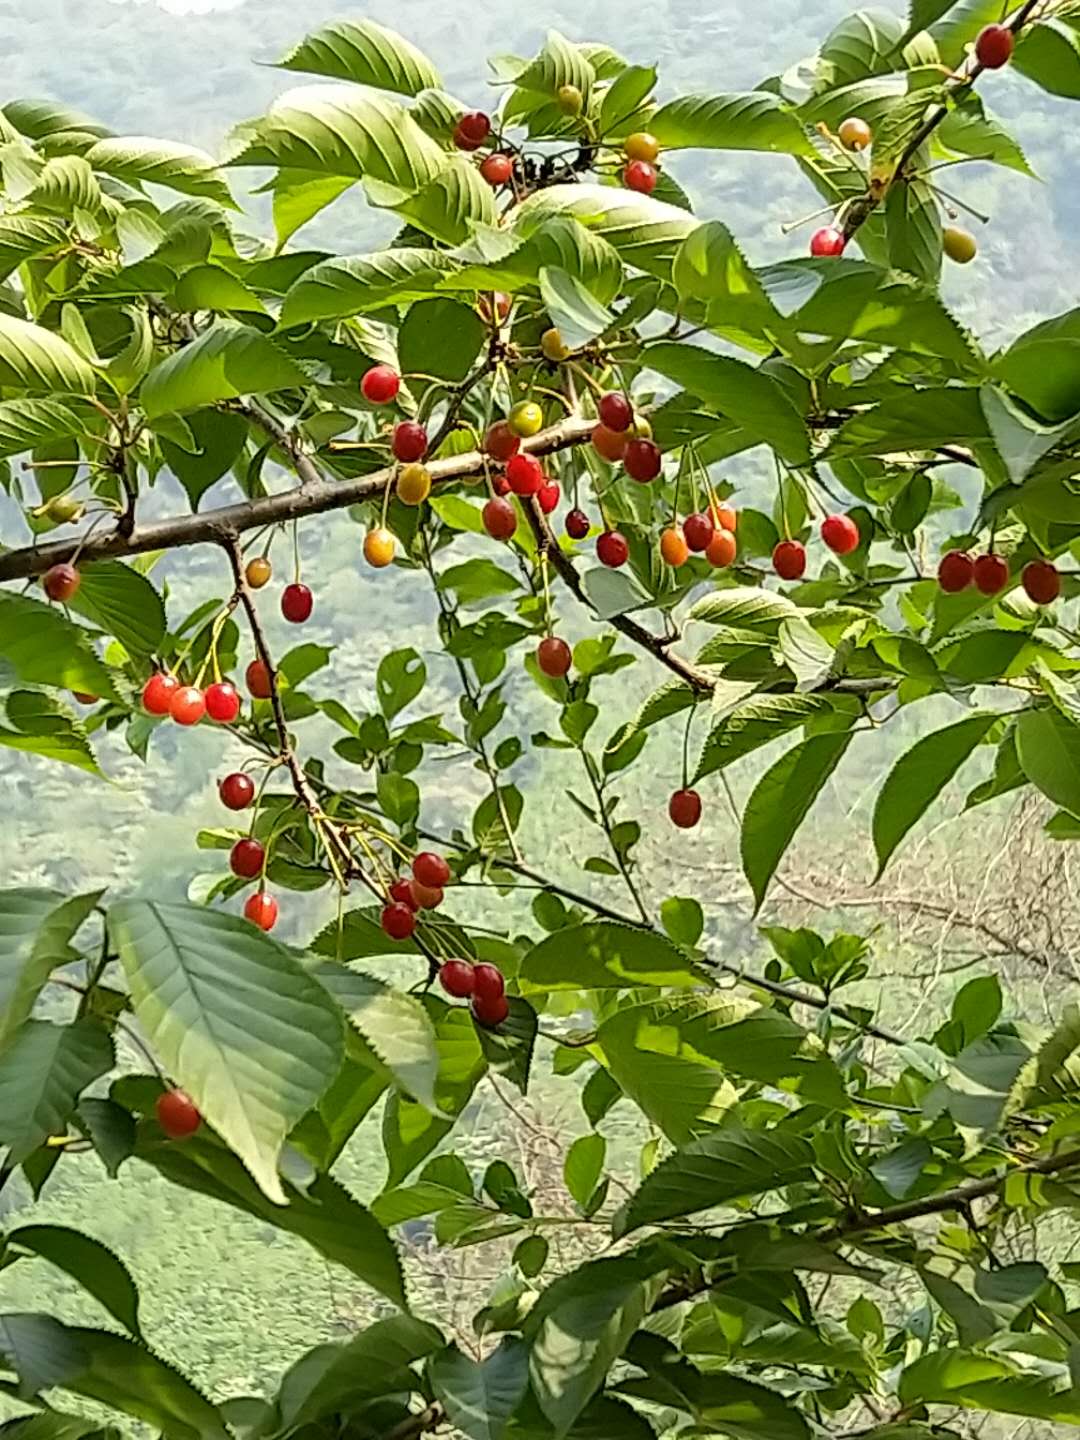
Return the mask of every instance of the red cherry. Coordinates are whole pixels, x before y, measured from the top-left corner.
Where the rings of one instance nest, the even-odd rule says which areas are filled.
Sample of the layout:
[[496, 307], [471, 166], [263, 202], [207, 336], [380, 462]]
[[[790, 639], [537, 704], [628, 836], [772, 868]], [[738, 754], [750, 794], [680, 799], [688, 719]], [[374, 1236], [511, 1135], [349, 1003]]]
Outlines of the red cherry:
[[423, 884], [414, 879], [410, 883], [410, 887], [413, 909], [429, 910], [438, 908], [444, 898], [444, 890], [440, 887], [430, 887]]
[[206, 712], [211, 719], [219, 723], [230, 724], [236, 720], [240, 712], [240, 697], [234, 685], [230, 681], [215, 682], [206, 689], [203, 696]]
[[609, 530], [602, 533], [597, 539], [597, 554], [601, 563], [611, 568], [617, 568], [625, 564], [629, 556], [629, 548], [625, 537], [618, 531]]
[[709, 545], [713, 539], [715, 531], [715, 526], [710, 516], [706, 513], [696, 513], [687, 516], [683, 524], [683, 534], [688, 548], [692, 551], [700, 553], [707, 551]]
[[824, 543], [830, 550], [839, 555], [849, 554], [858, 548], [861, 537], [857, 526], [850, 516], [843, 514], [837, 514], [826, 517], [821, 526], [821, 536]]
[[1006, 65], [1012, 56], [1015, 42], [1013, 32], [1005, 25], [993, 24], [985, 27], [978, 35], [975, 44], [975, 54], [979, 64], [988, 69], [997, 69]]
[[313, 608], [313, 595], [309, 587], [300, 583], [293, 583], [286, 587], [281, 596], [281, 612], [285, 619], [294, 624], [303, 623], [311, 616]]
[[480, 145], [485, 141], [491, 132], [492, 125], [490, 118], [485, 112], [478, 111], [464, 113], [457, 122], [457, 129], [465, 140], [475, 145]]
[[506, 475], [513, 492], [521, 496], [529, 496], [537, 493], [544, 482], [544, 472], [538, 460], [532, 455], [525, 453], [518, 453], [511, 457], [506, 468]]
[[257, 891], [247, 898], [244, 908], [244, 917], [266, 933], [272, 930], [277, 922], [279, 911], [278, 903], [275, 898], [264, 891]]
[[572, 653], [570, 647], [563, 639], [553, 636], [548, 636], [541, 641], [537, 649], [536, 656], [539, 668], [546, 675], [552, 678], [561, 678], [567, 674], [572, 665]]
[[1032, 601], [1040, 605], [1050, 604], [1059, 597], [1061, 589], [1061, 581], [1059, 573], [1052, 563], [1042, 560], [1031, 561], [1023, 568], [1021, 579], [1024, 590]]
[[486, 182], [494, 188], [504, 185], [510, 180], [513, 170], [513, 161], [511, 156], [501, 153], [493, 153], [485, 158], [481, 165], [480, 170], [481, 175]]
[[364, 397], [370, 403], [377, 405], [387, 404], [394, 400], [399, 392], [401, 381], [399, 374], [389, 365], [379, 364], [369, 369], [361, 379], [361, 390]]
[[84, 706], [91, 706], [97, 704], [100, 697], [84, 692], [76, 691], [72, 691], [73, 698], [80, 704]]
[[957, 593], [967, 588], [974, 580], [974, 563], [970, 555], [961, 551], [950, 551], [942, 559], [938, 568], [938, 584], [945, 593]]
[[591, 443], [598, 454], [606, 460], [613, 463], [622, 460], [628, 445], [628, 437], [626, 433], [613, 431], [602, 424], [597, 424], [591, 435]]
[[567, 535], [572, 539], [579, 540], [586, 538], [591, 527], [589, 518], [581, 509], [575, 508], [566, 515], [565, 526]]
[[246, 684], [251, 696], [256, 699], [269, 699], [272, 691], [269, 669], [263, 660], [255, 659], [248, 666], [245, 674]]
[[630, 190], [647, 195], [652, 193], [655, 189], [659, 178], [658, 173], [654, 166], [644, 161], [634, 160], [627, 165], [623, 172], [624, 185]]
[[670, 798], [668, 808], [670, 820], [680, 829], [690, 829], [696, 827], [700, 820], [702, 812], [702, 802], [700, 794], [691, 788], [675, 791]]
[[974, 563], [974, 582], [980, 592], [988, 596], [997, 594], [1007, 586], [1010, 576], [1009, 565], [1004, 557], [992, 553], [978, 556]]
[[174, 676], [164, 672], [156, 672], [145, 683], [142, 693], [142, 706], [150, 715], [163, 716], [170, 712], [172, 699], [179, 687], [179, 680]]
[[799, 541], [787, 540], [779, 543], [774, 549], [772, 559], [775, 573], [782, 579], [793, 580], [801, 578], [805, 572], [807, 558], [804, 546]]
[[520, 450], [521, 438], [513, 432], [505, 421], [498, 421], [491, 425], [486, 433], [483, 447], [486, 453], [500, 463], [505, 463]]
[[170, 704], [170, 715], [175, 722], [183, 726], [191, 726], [197, 724], [206, 712], [206, 706], [203, 694], [196, 686], [182, 686], [175, 691]]
[[194, 1103], [184, 1091], [172, 1090], [161, 1094], [156, 1101], [155, 1109], [158, 1122], [167, 1137], [173, 1140], [180, 1140], [190, 1137], [199, 1129], [202, 1117]]
[[242, 772], [234, 772], [224, 777], [219, 784], [219, 795], [223, 803], [228, 809], [236, 811], [245, 809], [252, 803], [255, 793], [255, 785], [250, 776]]
[[512, 493], [510, 483], [505, 474], [498, 474], [492, 478], [492, 489], [497, 497], [504, 497]]
[[479, 963], [473, 968], [474, 994], [477, 1000], [492, 1001], [502, 997], [505, 993], [505, 979], [498, 967], [489, 963]]
[[477, 1023], [487, 1028], [496, 1028], [508, 1018], [509, 1012], [509, 1004], [505, 995], [501, 995], [486, 1000], [476, 995], [472, 1002], [472, 1013]]
[[483, 508], [482, 517], [484, 526], [488, 534], [493, 538], [501, 540], [508, 540], [514, 535], [517, 525], [517, 515], [513, 506], [507, 499], [496, 497], [489, 500]]
[[842, 255], [847, 243], [845, 233], [834, 226], [826, 226], [815, 232], [810, 241], [810, 252], [813, 257], [837, 257]]
[[265, 847], [260, 842], [250, 837], [245, 837], [235, 843], [230, 853], [230, 868], [237, 877], [251, 880], [262, 873], [266, 857]]
[[406, 940], [414, 933], [416, 926], [416, 917], [412, 908], [404, 903], [396, 902], [384, 908], [381, 917], [381, 925], [386, 934], [396, 940]]
[[508, 318], [513, 302], [509, 293], [496, 291], [482, 294], [478, 297], [477, 307], [482, 319], [489, 325], [497, 321], [500, 325]]
[[468, 998], [473, 995], [475, 986], [473, 965], [463, 960], [452, 960], [444, 963], [439, 970], [439, 982], [448, 995], [459, 999]]
[[598, 406], [598, 415], [601, 422], [608, 429], [617, 432], [625, 432], [631, 425], [633, 418], [633, 409], [628, 399], [620, 392], [608, 392], [601, 397]]
[[556, 481], [548, 480], [540, 488], [536, 496], [537, 502], [541, 510], [545, 515], [550, 514], [557, 508], [561, 498], [561, 488]]
[[63, 603], [72, 598], [81, 585], [81, 575], [73, 564], [64, 563], [55, 565], [45, 572], [42, 583], [46, 593], [50, 600]]
[[427, 452], [428, 438], [425, 428], [414, 421], [401, 421], [394, 428], [392, 436], [392, 448], [395, 458], [404, 463], [411, 463], [423, 459]]
[[414, 878], [422, 885], [431, 888], [442, 888], [450, 882], [451, 870], [444, 857], [434, 852], [420, 852], [415, 856], [411, 867]]
[[476, 142], [469, 139], [462, 131], [460, 126], [456, 126], [452, 134], [453, 143], [459, 149], [468, 152], [472, 152], [480, 148], [481, 142]]
[[417, 908], [414, 899], [410, 881], [405, 877], [399, 877], [392, 882], [388, 891], [391, 901], [406, 905], [413, 909]]
[[642, 483], [647, 483], [653, 480], [662, 472], [662, 455], [658, 446], [650, 439], [631, 439], [627, 445], [623, 459], [624, 468], [631, 478]]

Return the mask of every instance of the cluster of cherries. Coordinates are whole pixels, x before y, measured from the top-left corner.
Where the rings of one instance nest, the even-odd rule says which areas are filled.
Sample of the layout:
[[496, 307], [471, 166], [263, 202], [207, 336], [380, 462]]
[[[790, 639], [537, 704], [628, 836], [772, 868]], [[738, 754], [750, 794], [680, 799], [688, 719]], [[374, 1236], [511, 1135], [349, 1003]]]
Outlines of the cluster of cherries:
[[[645, 132], [636, 132], [627, 137], [623, 147], [627, 162], [622, 172], [624, 186], [638, 193], [651, 194], [658, 184], [659, 174], [656, 164], [660, 149], [659, 143], [654, 136]], [[491, 142], [493, 126], [490, 116], [482, 111], [471, 111], [460, 116], [453, 131], [453, 142], [458, 149], [468, 153], [476, 152]], [[495, 190], [510, 184], [514, 176], [515, 162], [513, 155], [497, 149], [491, 149], [479, 166], [481, 177]], [[584, 108], [584, 97], [578, 87], [568, 83], [557, 90], [556, 99], [559, 109], [568, 116], [579, 116]]]
[[[858, 548], [861, 539], [859, 530], [854, 520], [847, 514], [830, 514], [822, 521], [820, 532], [823, 543], [834, 553], [842, 556], [850, 554]], [[776, 545], [772, 553], [772, 563], [774, 571], [779, 578], [790, 581], [801, 579], [805, 573], [807, 565], [807, 550], [801, 541], [786, 538]]]
[[[1015, 45], [1014, 31], [1003, 24], [990, 24], [982, 29], [976, 39], [974, 49], [976, 59], [980, 68], [995, 70], [1004, 67], [1011, 59]], [[977, 254], [977, 243], [971, 232], [956, 226], [947, 226], [942, 235], [944, 252], [953, 261], [963, 264], [970, 262]], [[816, 257], [838, 257], [844, 253], [848, 237], [844, 230], [834, 223], [818, 229], [810, 239], [810, 254]], [[856, 117], [850, 117], [841, 124], [837, 133], [840, 143], [849, 151], [864, 151], [872, 143], [872, 130], [865, 121]]]
[[[940, 562], [937, 577], [940, 588], [947, 593], [960, 593], [973, 585], [985, 596], [997, 595], [1006, 588], [1010, 579], [1010, 567], [1005, 557], [992, 553], [972, 557], [968, 552], [955, 550], [947, 553]], [[1061, 590], [1061, 577], [1054, 563], [1039, 558], [1026, 564], [1021, 573], [1021, 585], [1028, 597], [1036, 604], [1049, 605], [1059, 597]]]
[[732, 508], [712, 499], [707, 511], [690, 513], [680, 524], [676, 522], [661, 534], [659, 548], [661, 557], [670, 567], [679, 568], [687, 562], [691, 552], [701, 554], [716, 568], [725, 568], [734, 561], [737, 550], [735, 534], [737, 527], [737, 512]]

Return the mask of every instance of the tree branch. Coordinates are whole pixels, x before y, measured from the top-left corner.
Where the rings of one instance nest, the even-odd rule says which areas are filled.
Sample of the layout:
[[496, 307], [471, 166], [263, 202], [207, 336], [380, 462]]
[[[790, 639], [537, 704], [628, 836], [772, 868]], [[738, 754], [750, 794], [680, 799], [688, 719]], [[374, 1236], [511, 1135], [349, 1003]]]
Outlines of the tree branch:
[[[394, 478], [396, 467], [388, 467], [358, 479], [339, 481], [324, 479], [308, 456], [299, 451], [275, 422], [262, 412], [245, 410], [245, 415], [286, 447], [301, 479], [301, 485], [284, 492], [198, 514], [176, 517], [135, 527], [127, 537], [120, 533], [94, 534], [0, 553], [0, 582], [39, 575], [55, 564], [69, 562], [77, 555], [82, 562], [207, 543], [222, 544], [247, 531], [315, 514], [342, 509], [381, 495]], [[570, 418], [523, 442], [523, 449], [541, 456], [586, 442], [596, 421]], [[487, 458], [477, 450], [433, 461], [428, 466], [434, 487], [484, 474]]]

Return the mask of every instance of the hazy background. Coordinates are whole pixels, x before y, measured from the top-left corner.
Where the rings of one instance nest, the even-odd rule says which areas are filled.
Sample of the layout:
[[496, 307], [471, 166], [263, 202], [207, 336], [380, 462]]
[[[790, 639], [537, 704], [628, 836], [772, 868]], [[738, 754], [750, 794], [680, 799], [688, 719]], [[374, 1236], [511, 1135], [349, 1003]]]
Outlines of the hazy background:
[[[118, 132], [188, 140], [218, 153], [232, 124], [257, 113], [297, 78], [266, 67], [310, 29], [332, 15], [365, 14], [405, 33], [441, 66], [445, 87], [474, 106], [493, 104], [483, 59], [492, 52], [534, 52], [549, 24], [575, 39], [603, 40], [637, 63], [660, 62], [662, 95], [746, 89], [808, 55], [849, 8], [843, 0], [659, 0], [651, 6], [524, 0], [379, 0], [369, 5], [289, 0], [0, 0], [4, 99], [45, 95], [82, 108]], [[1070, 853], [1041, 839], [1038, 806], [1019, 809], [1010, 797], [959, 821], [963, 783], [911, 843], [879, 893], [869, 894], [869, 816], [873, 795], [898, 749], [957, 710], [935, 700], [853, 749], [785, 866], [769, 918], [877, 929], [876, 971], [866, 995], [916, 1035], [975, 966], [999, 968], [1014, 1004], [1038, 1022], [1052, 1020], [1075, 979], [1078, 934]], [[147, 1330], [161, 1349], [222, 1394], [264, 1385], [303, 1347], [347, 1330], [368, 1297], [297, 1243], [129, 1168], [123, 1194], [90, 1162], [62, 1165], [37, 1214], [81, 1225], [122, 1252], [147, 1288]], [[114, 743], [103, 747], [110, 782], [0, 752], [0, 867], [6, 884], [105, 885], [183, 894], [195, 872], [221, 870], [222, 857], [195, 849], [198, 828], [223, 823], [214, 783], [230, 761], [220, 734], [163, 728], [154, 736], [147, 768]], [[1080, 213], [1078, 110], [1007, 74], [988, 76], [980, 89], [989, 107], [1010, 124], [1044, 183], [976, 163], [951, 172], [950, 186], [991, 216], [976, 264], [946, 272], [945, 298], [990, 348], [1077, 301]], [[275, 584], [262, 601], [276, 646], [306, 638], [336, 646], [332, 665], [308, 685], [315, 697], [337, 694], [356, 712], [373, 706], [373, 673], [382, 652], [411, 643], [428, 659], [430, 684], [412, 712], [457, 711], [453, 668], [433, 647], [432, 606], [423, 577], [362, 568], [359, 529], [345, 516], [323, 516], [303, 527], [304, 577], [316, 592], [315, 617], [300, 633], [277, 620]], [[626, 787], [626, 814], [642, 818], [644, 885], [653, 903], [670, 893], [698, 893], [710, 915], [710, 934], [735, 958], [759, 950], [737, 865], [736, 822], [719, 779], [705, 781], [706, 819], [692, 840], [672, 837], [663, 810], [677, 779], [681, 724], [657, 734]], [[786, 157], [676, 156], [670, 165], [705, 217], [723, 218], [754, 262], [803, 253], [807, 231], [783, 238], [779, 225], [815, 208], [815, 196]], [[562, 788], [580, 783], [558, 754], [525, 759], [514, 776], [527, 795], [524, 850], [566, 873], [589, 851]], [[219, 555], [204, 548], [168, 557], [154, 574], [168, 581], [170, 618], [228, 585]], [[23, 1264], [0, 1279], [0, 1302], [85, 1317], [94, 1307], [40, 1266]], [[293, 241], [359, 252], [389, 232], [390, 222], [346, 199]], [[432, 767], [427, 823], [466, 825], [482, 783], [466, 765]], [[521, 1163], [500, 1098], [485, 1090], [459, 1137], [471, 1158], [500, 1152]], [[666, 676], [645, 660], [601, 685], [606, 733]], [[507, 683], [511, 706], [500, 735], [551, 726], [555, 713], [519, 669]], [[343, 1175], [364, 1195], [379, 1189], [382, 1173], [376, 1120], [368, 1123], [347, 1158]], [[333, 910], [328, 896], [283, 896], [282, 935], [303, 943]], [[429, 1289], [472, 1294], [503, 1262], [469, 1255]], [[557, 1136], [583, 1127], [571, 1086], [545, 1094], [544, 1124]], [[770, 472], [759, 455], [724, 470], [747, 493], [761, 493]], [[0, 500], [0, 538], [8, 545], [25, 539], [15, 507]], [[740, 803], [770, 755], [734, 772], [732, 790]], [[182, 497], [163, 480], [150, 502], [156, 511], [183, 509]], [[547, 1183], [554, 1162], [541, 1145], [531, 1159], [537, 1184]], [[608, 1129], [629, 1162], [631, 1135], [617, 1118]], [[318, 749], [323, 734], [312, 721], [300, 729], [305, 749]], [[585, 627], [560, 596], [570, 634]], [[231, 482], [223, 481], [203, 504], [224, 503]], [[989, 757], [974, 762], [967, 783], [984, 777]], [[255, 181], [234, 171], [235, 194]]]

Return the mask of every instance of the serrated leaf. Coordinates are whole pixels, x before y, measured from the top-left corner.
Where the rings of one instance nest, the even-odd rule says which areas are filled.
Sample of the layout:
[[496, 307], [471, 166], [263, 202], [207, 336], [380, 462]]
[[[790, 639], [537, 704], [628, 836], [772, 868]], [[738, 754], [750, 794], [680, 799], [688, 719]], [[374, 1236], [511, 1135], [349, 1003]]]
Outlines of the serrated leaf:
[[427, 1356], [443, 1344], [442, 1334], [433, 1326], [406, 1315], [377, 1320], [344, 1344], [325, 1344], [301, 1357], [283, 1377], [278, 1398], [278, 1408], [287, 1429], [305, 1427], [335, 1413], [355, 1409], [366, 1400], [386, 1393], [386, 1385], [396, 1382], [412, 1363]]
[[809, 156], [815, 151], [802, 125], [777, 97], [761, 90], [746, 93], [711, 96], [693, 95], [681, 97], [664, 105], [651, 117], [649, 128], [665, 149], [696, 148], [753, 150]]
[[51, 1135], [62, 1133], [83, 1089], [111, 1069], [113, 1062], [113, 1047], [107, 1032], [95, 1022], [84, 1018], [66, 1026], [42, 1020], [27, 1020], [0, 1056], [0, 1143], [9, 1147], [8, 1163], [18, 1164], [40, 1146]]
[[66, 899], [57, 892], [45, 889], [13, 888], [0, 891], [0, 1052], [12, 1041], [31, 1013], [37, 996], [53, 968], [72, 962], [78, 955], [69, 942], [97, 903], [101, 891]]
[[510, 1014], [495, 1030], [477, 1024], [477, 1032], [481, 1048], [489, 1069], [509, 1080], [525, 1095], [527, 1089], [538, 1026], [538, 1016], [529, 1001], [512, 995], [508, 1000]]
[[927, 181], [912, 179], [890, 185], [886, 200], [885, 217], [889, 264], [896, 269], [915, 275], [918, 279], [934, 284], [940, 279], [943, 252], [942, 247], [943, 226], [936, 198]]
[[602, 1135], [591, 1133], [577, 1138], [566, 1152], [563, 1169], [564, 1182], [572, 1198], [583, 1208], [587, 1205], [600, 1180], [606, 1159], [607, 1143]]
[[897, 846], [998, 721], [999, 716], [978, 713], [923, 738], [907, 751], [894, 765], [878, 795], [873, 818], [873, 838], [878, 861], [878, 878], [882, 874]]
[[278, 62], [278, 68], [311, 73], [412, 96], [429, 87], [436, 88], [442, 86], [438, 72], [424, 54], [397, 32], [365, 19], [332, 21], [311, 32]]
[[1073, 815], [1080, 816], [1080, 728], [1056, 709], [1025, 709], [1017, 720], [1016, 739], [1020, 765], [1028, 780], [1050, 799]]
[[558, 268], [544, 266], [539, 272], [541, 298], [555, 327], [559, 330], [565, 343], [572, 349], [577, 349], [589, 343], [610, 326], [613, 318], [611, 312], [597, 301], [587, 288], [573, 275]]
[[14, 681], [58, 687], [118, 700], [110, 673], [92, 650], [87, 632], [69, 621], [55, 608], [27, 596], [0, 590], [0, 682], [9, 685]]
[[62, 221], [50, 217], [24, 214], [0, 216], [0, 280], [6, 279], [25, 261], [53, 249], [58, 249], [67, 241]]
[[171, 1075], [192, 1097], [206, 1119], [243, 1160], [266, 1195], [278, 1204], [287, 1203], [276, 1166], [286, 1135], [334, 1080], [343, 1057], [341, 1017], [321, 986], [299, 967], [287, 950], [239, 918], [189, 905], [126, 901], [110, 908], [108, 922], [127, 979], [136, 1018]]
[[8, 1244], [45, 1260], [70, 1276], [90, 1294], [133, 1335], [141, 1337], [139, 1321], [139, 1296], [134, 1280], [124, 1263], [107, 1247], [92, 1237], [67, 1227], [52, 1225], [27, 1225], [11, 1230], [6, 1237]]
[[809, 1140], [797, 1134], [775, 1131], [730, 1129], [691, 1143], [660, 1163], [623, 1208], [613, 1228], [618, 1238], [641, 1226], [688, 1215], [734, 1200], [767, 1193], [808, 1178], [813, 1172], [814, 1150]]
[[485, 331], [483, 323], [475, 309], [449, 298], [435, 298], [416, 302], [411, 306], [398, 331], [398, 355], [403, 372], [431, 375], [447, 381], [460, 382], [469, 373], [484, 341]]
[[811, 736], [788, 751], [763, 775], [751, 795], [744, 811], [740, 840], [743, 869], [755, 897], [755, 911], [760, 908], [775, 870], [822, 788], [846, 751], [852, 737], [848, 731]]
[[815, 696], [798, 694], [766, 694], [752, 697], [741, 703], [713, 727], [704, 743], [694, 776], [694, 782], [723, 769], [735, 761], [801, 726], [812, 716], [820, 713], [828, 708], [827, 702]]
[[96, 387], [94, 370], [63, 337], [45, 328], [0, 311], [0, 385], [50, 396], [57, 394], [91, 395]]
[[301, 368], [270, 339], [258, 332], [221, 321], [153, 368], [143, 382], [140, 400], [149, 418], [195, 410], [240, 396], [265, 394], [278, 390], [305, 386], [308, 380]]
[[1080, 29], [1064, 20], [1051, 16], [1033, 25], [1025, 26], [1012, 57], [1012, 63], [1017, 71], [1049, 93], [1069, 99], [1080, 99]]
[[524, 201], [518, 210], [517, 223], [519, 227], [531, 227], [552, 216], [572, 218], [609, 242], [625, 264], [667, 278], [678, 247], [699, 222], [684, 210], [647, 196], [631, 195], [622, 188], [583, 183], [559, 185], [541, 189]]
[[129, 182], [161, 185], [187, 195], [204, 197], [228, 208], [237, 208], [228, 186], [213, 157], [201, 150], [174, 142], [139, 136], [106, 138], [98, 141], [83, 157], [92, 168]]
[[484, 181], [475, 165], [466, 156], [454, 158], [410, 197], [402, 199], [396, 186], [384, 193], [375, 183], [369, 182], [366, 186], [371, 203], [390, 207], [413, 227], [445, 244], [454, 245], [466, 240], [476, 226], [495, 225], [497, 214], [492, 188]]
[[341, 965], [322, 964], [313, 973], [335, 999], [361, 1036], [392, 1074], [396, 1082], [406, 1095], [433, 1110], [437, 1108], [434, 1089], [438, 1073], [439, 1060], [436, 1032], [424, 1007], [414, 996], [393, 988], [378, 978], [353, 971]]
[[9, 693], [3, 703], [3, 711], [9, 727], [0, 729], [0, 744], [6, 748], [31, 753], [99, 775], [101, 771], [82, 725], [70, 711], [53, 697], [41, 691], [17, 690]]
[[164, 637], [166, 625], [164, 605], [160, 594], [146, 578], [131, 566], [115, 560], [104, 560], [87, 567], [82, 573], [82, 583], [69, 603], [70, 608], [79, 613], [119, 640], [126, 650], [136, 656], [149, 656], [157, 652]]
[[405, 304], [434, 295], [446, 275], [458, 267], [445, 252], [403, 248], [370, 254], [324, 261], [306, 270], [285, 295], [280, 322], [285, 329], [314, 320], [341, 318], [375, 311], [392, 304]]
[[428, 1373], [435, 1396], [442, 1403], [451, 1424], [470, 1440], [500, 1440], [509, 1418], [518, 1406], [528, 1381], [529, 1365], [529, 1349], [521, 1340], [507, 1336], [494, 1351], [479, 1363], [462, 1354], [456, 1346], [449, 1347], [431, 1359]]
[[530, 994], [562, 990], [627, 989], [642, 985], [692, 987], [701, 982], [685, 955], [664, 936], [615, 922], [597, 921], [562, 929], [544, 939], [523, 957], [519, 978], [523, 990]]

